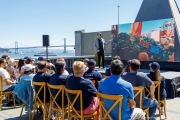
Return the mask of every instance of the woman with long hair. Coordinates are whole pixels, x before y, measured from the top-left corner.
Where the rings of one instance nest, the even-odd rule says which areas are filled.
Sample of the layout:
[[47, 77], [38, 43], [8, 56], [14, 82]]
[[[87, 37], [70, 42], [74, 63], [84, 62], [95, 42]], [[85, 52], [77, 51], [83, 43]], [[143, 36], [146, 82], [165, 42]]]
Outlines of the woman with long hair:
[[17, 71], [17, 75], [18, 77], [19, 75], [18, 80], [20, 80], [20, 77], [23, 76], [24, 72], [24, 59], [19, 59], [18, 64]]
[[130, 68], [131, 60], [129, 60], [128, 59], [127, 64], [124, 69], [124, 72], [130, 72]]
[[[156, 62], [151, 63], [149, 64], [150, 68], [150, 72], [147, 76], [153, 81], [161, 81], [160, 88], [160, 100], [164, 100], [166, 98], [167, 94], [166, 93], [165, 86], [166, 82], [165, 84], [165, 78], [161, 75], [160, 70], [160, 65]], [[164, 114], [163, 107], [165, 105], [161, 104], [161, 114]], [[158, 93], [156, 89], [155, 94], [156, 100], [158, 97]]]

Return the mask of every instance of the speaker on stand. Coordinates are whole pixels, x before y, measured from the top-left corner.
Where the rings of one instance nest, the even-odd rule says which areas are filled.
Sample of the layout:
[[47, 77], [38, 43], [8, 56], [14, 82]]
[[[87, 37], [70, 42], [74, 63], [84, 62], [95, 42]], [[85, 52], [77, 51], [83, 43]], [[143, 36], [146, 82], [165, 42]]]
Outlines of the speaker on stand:
[[46, 48], [46, 58], [48, 61], [48, 53], [49, 41], [49, 35], [44, 35], [42, 36], [43, 42], [43, 46], [47, 47]]

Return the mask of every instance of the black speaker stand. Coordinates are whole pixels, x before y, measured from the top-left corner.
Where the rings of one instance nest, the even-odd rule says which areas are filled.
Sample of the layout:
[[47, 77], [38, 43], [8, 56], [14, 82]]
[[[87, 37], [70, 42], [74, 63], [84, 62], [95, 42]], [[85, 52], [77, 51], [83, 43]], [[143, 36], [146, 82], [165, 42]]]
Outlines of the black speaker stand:
[[48, 46], [46, 46], [46, 60], [48, 60]]

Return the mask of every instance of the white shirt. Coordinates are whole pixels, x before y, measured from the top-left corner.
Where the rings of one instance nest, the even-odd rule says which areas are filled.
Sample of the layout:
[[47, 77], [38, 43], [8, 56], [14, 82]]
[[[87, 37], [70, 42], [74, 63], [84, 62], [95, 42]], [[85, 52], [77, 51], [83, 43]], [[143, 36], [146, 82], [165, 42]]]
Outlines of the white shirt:
[[67, 77], [69, 74], [67, 70], [63, 70], [65, 71], [61, 74]]
[[9, 74], [4, 68], [0, 68], [0, 75], [2, 78], [2, 89], [3, 91], [9, 88], [11, 85], [7, 85], [4, 81], [4, 79], [10, 79], [10, 75]]

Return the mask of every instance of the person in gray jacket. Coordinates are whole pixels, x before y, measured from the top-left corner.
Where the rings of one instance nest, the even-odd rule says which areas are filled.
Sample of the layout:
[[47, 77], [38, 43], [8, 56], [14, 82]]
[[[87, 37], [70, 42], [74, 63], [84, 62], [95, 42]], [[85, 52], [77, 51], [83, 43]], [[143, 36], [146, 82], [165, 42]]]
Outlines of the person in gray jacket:
[[98, 64], [100, 69], [100, 61], [102, 56], [102, 66], [104, 69], [104, 46], [108, 44], [109, 44], [109, 41], [110, 42], [114, 39], [111, 39], [107, 42], [104, 42], [106, 41], [102, 38], [102, 34], [101, 33], [97, 33], [97, 38], [95, 40], [95, 45], [94, 43], [95, 49], [96, 53], [97, 51], [98, 57]]

